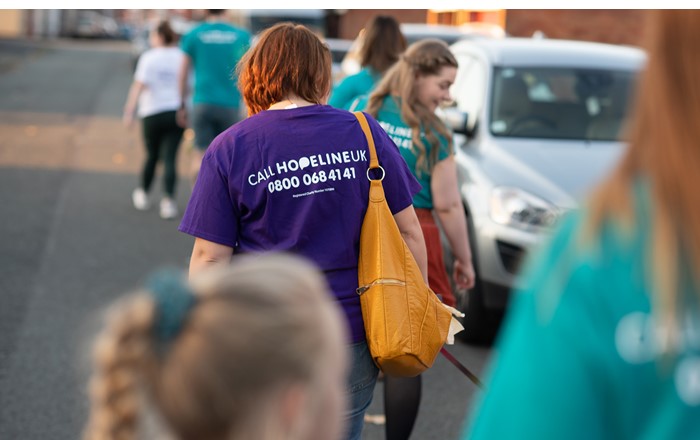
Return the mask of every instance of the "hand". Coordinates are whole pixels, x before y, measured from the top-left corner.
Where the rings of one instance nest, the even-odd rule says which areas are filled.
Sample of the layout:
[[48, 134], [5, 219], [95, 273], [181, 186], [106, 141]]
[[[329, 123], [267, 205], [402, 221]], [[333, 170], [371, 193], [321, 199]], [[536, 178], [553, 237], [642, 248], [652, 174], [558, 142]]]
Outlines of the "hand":
[[134, 121], [133, 112], [124, 112], [122, 120], [123, 121], [123, 125], [127, 128], [131, 128], [133, 124]]
[[179, 126], [184, 129], [186, 129], [188, 124], [188, 116], [186, 107], [182, 107], [176, 111], [176, 121]]
[[475, 273], [473, 265], [470, 261], [466, 264], [459, 260], [455, 260], [453, 268], [453, 275], [454, 281], [456, 285], [459, 289], [470, 289], [474, 287], [475, 283]]

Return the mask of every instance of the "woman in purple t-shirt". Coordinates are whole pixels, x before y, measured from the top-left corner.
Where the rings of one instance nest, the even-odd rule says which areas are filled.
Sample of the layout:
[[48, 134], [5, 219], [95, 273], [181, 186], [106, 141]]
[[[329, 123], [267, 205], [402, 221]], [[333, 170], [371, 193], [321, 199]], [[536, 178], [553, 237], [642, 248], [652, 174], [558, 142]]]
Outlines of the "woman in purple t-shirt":
[[[257, 44], [246, 54], [239, 65], [239, 84], [250, 116], [218, 136], [207, 149], [191, 198], [179, 229], [196, 237], [190, 264], [190, 274], [197, 273], [212, 265], [229, 263], [234, 253], [281, 251], [299, 254], [315, 262], [324, 272], [335, 297], [343, 307], [352, 338], [349, 342], [352, 362], [348, 386], [350, 408], [346, 416], [349, 439], [360, 439], [365, 411], [370, 404], [378, 371], [368, 352], [359, 299], [357, 267], [361, 226], [368, 202], [369, 182], [365, 176], [368, 165], [367, 143], [358, 121], [352, 113], [325, 105], [331, 85], [331, 59], [329, 50], [316, 35], [303, 26], [284, 23], [272, 27], [262, 33]], [[421, 188], [402, 158], [396, 146], [372, 117], [368, 117], [379, 160], [386, 172], [383, 183], [389, 206], [406, 241], [427, 280], [427, 257], [421, 229], [412, 204], [413, 197]]]

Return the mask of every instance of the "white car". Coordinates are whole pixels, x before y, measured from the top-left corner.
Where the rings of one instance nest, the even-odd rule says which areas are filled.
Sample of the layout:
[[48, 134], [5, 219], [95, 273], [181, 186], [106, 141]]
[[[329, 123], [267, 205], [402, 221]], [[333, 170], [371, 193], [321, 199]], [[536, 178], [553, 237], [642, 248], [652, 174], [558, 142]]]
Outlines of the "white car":
[[87, 10], [89, 11], [80, 11], [77, 22], [72, 32], [73, 38], [117, 38], [119, 35], [119, 27], [116, 21], [112, 18], [96, 12]]
[[505, 38], [461, 41], [450, 46], [459, 63], [457, 78], [451, 90], [455, 106], [442, 109], [442, 116], [455, 132], [454, 141], [460, 189], [468, 222], [477, 282], [476, 287], [467, 293], [457, 295], [458, 307], [466, 313], [464, 339], [488, 343], [493, 338], [500, 314], [507, 306], [510, 290], [518, 285], [518, 268], [524, 257], [549, 231], [563, 213], [577, 208], [590, 189], [615, 165], [625, 147], [618, 138], [624, 126], [629, 98], [637, 75], [646, 60], [643, 51], [635, 48], [565, 40]]

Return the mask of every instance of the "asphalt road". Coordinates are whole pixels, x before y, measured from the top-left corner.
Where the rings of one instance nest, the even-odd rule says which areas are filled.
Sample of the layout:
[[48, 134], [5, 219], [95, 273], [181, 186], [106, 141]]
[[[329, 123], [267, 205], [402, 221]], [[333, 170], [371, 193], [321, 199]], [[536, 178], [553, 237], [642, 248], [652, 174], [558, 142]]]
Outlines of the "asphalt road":
[[[126, 130], [121, 126], [120, 115], [131, 78], [132, 66], [126, 42], [70, 42], [38, 43], [0, 40], [0, 267], [0, 439], [42, 440], [79, 438], [87, 413], [86, 385], [89, 372], [88, 348], [99, 326], [106, 305], [138, 286], [150, 271], [163, 266], [186, 267], [193, 239], [176, 231], [177, 221], [161, 221], [156, 210], [137, 212], [131, 206], [130, 194], [137, 183], [137, 170], [143, 156], [138, 129]], [[458, 439], [476, 387], [441, 356], [424, 376], [423, 399], [412, 439]], [[491, 350], [459, 344], [449, 350], [477, 374], [481, 374]], [[363, 439], [384, 439], [382, 424], [367, 423]], [[177, 201], [183, 210], [189, 196], [189, 183], [180, 178]], [[382, 415], [382, 385], [378, 385], [369, 414]], [[180, 156], [181, 166], [187, 157], [189, 143], [185, 141]]]

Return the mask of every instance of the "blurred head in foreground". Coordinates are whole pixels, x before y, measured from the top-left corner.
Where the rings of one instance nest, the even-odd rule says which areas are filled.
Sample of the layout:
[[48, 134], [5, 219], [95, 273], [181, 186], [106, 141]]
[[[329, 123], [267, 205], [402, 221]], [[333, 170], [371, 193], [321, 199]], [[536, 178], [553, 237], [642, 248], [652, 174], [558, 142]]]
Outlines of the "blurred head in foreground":
[[157, 273], [143, 291], [115, 306], [108, 322], [94, 347], [95, 372], [90, 384], [91, 412], [84, 439], [137, 439], [145, 418], [160, 420], [157, 428], [177, 439], [337, 439], [343, 431], [344, 393], [346, 374], [345, 331], [344, 320], [328, 292], [325, 280], [316, 268], [301, 259], [280, 254], [239, 259], [234, 265], [205, 272], [187, 284], [179, 272]]
[[700, 156], [700, 124], [696, 124], [700, 117], [700, 58], [696, 56], [696, 43], [700, 37], [700, 11], [678, 10], [660, 10], [649, 12], [646, 46], [648, 62], [641, 76], [636, 99], [631, 112], [632, 116], [628, 138], [629, 146], [619, 166], [593, 196], [589, 226], [593, 232], [602, 228], [606, 220], [615, 219], [628, 226], [639, 225], [641, 219], [635, 216], [633, 190], [641, 177], [647, 182], [652, 209], [650, 220], [652, 227], [648, 238], [652, 250], [650, 264], [654, 284], [655, 304], [662, 321], [675, 321], [679, 280], [680, 259], [687, 257], [694, 274], [700, 277], [700, 205], [698, 199]]
[[[700, 204], [698, 198], [700, 155], [700, 82], [700, 59], [695, 45], [700, 38], [700, 10], [650, 10], [646, 46], [648, 59], [640, 77], [627, 134], [627, 147], [616, 169], [599, 186], [586, 204], [566, 215], [543, 247], [532, 254], [520, 277], [521, 286], [513, 297], [498, 341], [498, 356], [491, 366], [486, 390], [472, 415], [469, 431], [464, 437], [473, 440], [496, 438], [579, 439], [700, 438], [700, 293]], [[532, 400], [529, 409], [517, 403]]]

